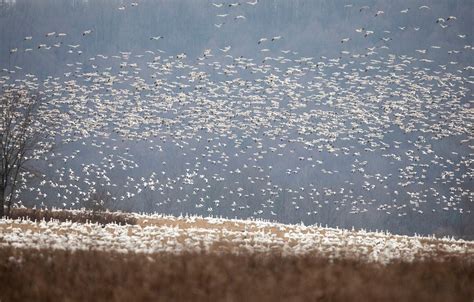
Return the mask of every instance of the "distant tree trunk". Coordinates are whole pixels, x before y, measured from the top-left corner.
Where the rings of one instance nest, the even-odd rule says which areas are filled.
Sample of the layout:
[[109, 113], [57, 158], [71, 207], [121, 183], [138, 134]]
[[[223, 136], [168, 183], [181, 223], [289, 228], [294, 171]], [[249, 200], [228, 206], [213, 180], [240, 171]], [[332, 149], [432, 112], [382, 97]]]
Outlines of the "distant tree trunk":
[[[17, 168], [15, 172], [15, 174], [12, 180], [11, 188], [10, 193], [7, 198], [4, 198], [4, 203], [6, 200], [7, 204], [7, 211], [5, 212], [6, 216], [10, 216], [10, 212], [12, 204], [14, 200], [14, 195], [16, 190], [16, 186], [18, 182], [18, 180], [20, 168]], [[19, 164], [19, 166], [22, 166], [23, 158], [24, 154], [20, 155]]]
[[[48, 136], [45, 120], [43, 120], [41, 114], [38, 110], [40, 99], [36, 96], [32, 96], [26, 91], [11, 89], [5, 89], [0, 96], [0, 204], [0, 216], [9, 215], [17, 191], [17, 187], [21, 185], [21, 173], [27, 170], [25, 165], [32, 155], [40, 151], [38, 146], [40, 141]], [[41, 152], [47, 152], [47, 150], [41, 150]], [[5, 212], [5, 205], [8, 210]]]
[[0, 217], [3, 217], [5, 213], [4, 214], [5, 197], [5, 190], [3, 186], [4, 185], [0, 185]]

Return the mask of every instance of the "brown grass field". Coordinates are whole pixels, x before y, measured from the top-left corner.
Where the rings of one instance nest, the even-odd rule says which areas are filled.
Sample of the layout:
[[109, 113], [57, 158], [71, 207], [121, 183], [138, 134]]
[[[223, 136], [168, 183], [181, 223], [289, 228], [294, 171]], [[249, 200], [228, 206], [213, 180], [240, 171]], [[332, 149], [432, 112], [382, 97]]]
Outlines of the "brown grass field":
[[[452, 259], [444, 262], [430, 261], [411, 263], [393, 263], [386, 266], [347, 260], [330, 262], [323, 258], [311, 257], [283, 257], [276, 255], [187, 254], [178, 255], [168, 254], [143, 255], [93, 251], [21, 250], [10, 248], [0, 248], [0, 301], [418, 301], [474, 301], [474, 264], [466, 264], [458, 259]], [[20, 264], [13, 259], [21, 259]]]
[[[16, 248], [5, 246], [0, 248], [0, 301], [197, 301], [398, 301], [470, 301], [474, 301], [474, 262], [458, 255], [412, 262], [392, 262], [386, 265], [348, 259], [330, 260], [320, 255], [292, 256], [283, 256], [277, 252], [272, 254], [254, 253], [185, 253], [181, 254], [165, 253], [146, 254], [91, 250], [75, 251], [43, 249]], [[111, 221], [137, 224], [146, 223], [138, 220], [128, 221], [126, 215], [111, 214], [107, 217], [93, 214], [52, 213], [22, 210], [16, 212], [17, 217], [66, 219], [80, 222], [88, 220], [106, 224]]]
[[68, 221], [83, 223], [90, 222], [104, 225], [110, 223], [115, 223], [121, 225], [129, 224], [130, 225], [134, 225], [138, 222], [136, 219], [124, 213], [116, 212], [93, 212], [89, 211], [85, 212], [57, 211], [51, 211], [35, 209], [21, 208], [13, 208], [8, 218], [14, 219], [27, 218], [34, 221], [46, 220], [47, 221], [51, 220]]

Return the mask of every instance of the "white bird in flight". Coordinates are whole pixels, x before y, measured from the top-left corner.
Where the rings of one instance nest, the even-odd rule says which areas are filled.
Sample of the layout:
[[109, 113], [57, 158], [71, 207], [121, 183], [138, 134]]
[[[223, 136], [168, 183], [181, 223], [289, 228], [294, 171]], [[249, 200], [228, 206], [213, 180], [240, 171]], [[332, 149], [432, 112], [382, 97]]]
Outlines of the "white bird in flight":
[[220, 49], [221, 51], [225, 53], [228, 52], [231, 48], [231, 46], [227, 46], [222, 49]]

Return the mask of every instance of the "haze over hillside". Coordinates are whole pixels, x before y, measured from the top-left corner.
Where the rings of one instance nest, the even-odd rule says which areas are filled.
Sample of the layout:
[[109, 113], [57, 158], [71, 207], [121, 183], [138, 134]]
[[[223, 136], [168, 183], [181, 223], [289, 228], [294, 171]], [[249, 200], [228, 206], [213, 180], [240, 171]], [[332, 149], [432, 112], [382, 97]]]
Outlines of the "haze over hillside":
[[260, 1], [215, 3], [206, 1], [110, 1], [0, 0], [0, 29], [0, 53], [0, 84], [6, 89], [36, 91], [44, 100], [41, 123], [53, 124], [49, 143], [56, 142], [54, 153], [39, 152], [31, 163], [37, 173], [34, 178], [26, 172], [22, 175], [25, 181], [17, 197], [18, 204], [33, 207], [42, 205], [77, 209], [85, 206], [91, 198], [102, 200], [107, 208], [141, 212], [155, 212], [178, 215], [182, 213], [242, 218], [260, 218], [286, 223], [299, 223], [387, 230], [402, 234], [436, 234], [470, 238], [474, 235], [472, 163], [473, 12], [472, 1], [370, 1], [351, 3], [343, 1]]

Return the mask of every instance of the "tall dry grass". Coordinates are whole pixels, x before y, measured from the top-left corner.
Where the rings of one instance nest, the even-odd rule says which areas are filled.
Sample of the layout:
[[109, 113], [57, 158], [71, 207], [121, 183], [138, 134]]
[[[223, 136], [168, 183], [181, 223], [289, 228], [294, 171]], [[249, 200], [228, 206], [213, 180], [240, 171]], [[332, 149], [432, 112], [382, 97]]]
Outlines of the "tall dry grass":
[[6, 247], [0, 249], [0, 301], [236, 301], [431, 301], [474, 301], [474, 264], [458, 258], [452, 258], [442, 262], [430, 260], [412, 263], [393, 263], [385, 266], [377, 264], [346, 260], [330, 262], [326, 259], [314, 256], [296, 257], [284, 257], [277, 255], [183, 254], [158, 254], [148, 255], [93, 251], [23, 250]]
[[115, 212], [85, 211], [55, 211], [24, 208], [16, 208], [11, 210], [9, 218], [14, 219], [28, 219], [34, 221], [48, 220], [70, 221], [80, 223], [84, 223], [88, 222], [92, 223], [96, 223], [104, 225], [110, 223], [115, 223], [121, 225], [129, 224], [133, 225], [137, 223], [137, 219], [125, 213]]

